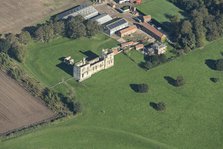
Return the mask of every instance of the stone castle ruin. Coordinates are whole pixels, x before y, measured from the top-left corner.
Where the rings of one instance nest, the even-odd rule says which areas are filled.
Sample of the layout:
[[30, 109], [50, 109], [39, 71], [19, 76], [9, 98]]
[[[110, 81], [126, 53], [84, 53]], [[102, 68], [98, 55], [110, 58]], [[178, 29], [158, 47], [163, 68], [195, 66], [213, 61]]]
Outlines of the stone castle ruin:
[[114, 64], [114, 54], [112, 50], [104, 49], [99, 57], [97, 57], [94, 59], [90, 60], [86, 60], [86, 58], [84, 58], [80, 61], [74, 64], [73, 69], [73, 76], [76, 80], [80, 82], [91, 77], [94, 74], [102, 70], [107, 69], [113, 66]]

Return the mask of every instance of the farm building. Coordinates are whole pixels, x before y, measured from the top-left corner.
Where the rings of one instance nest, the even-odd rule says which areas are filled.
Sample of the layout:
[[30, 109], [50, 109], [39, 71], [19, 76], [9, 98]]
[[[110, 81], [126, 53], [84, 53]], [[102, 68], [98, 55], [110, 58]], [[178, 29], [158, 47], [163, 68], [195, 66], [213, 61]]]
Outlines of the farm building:
[[146, 55], [151, 55], [149, 56], [154, 55], [155, 55], [155, 50], [153, 48], [149, 47], [147, 48], [145, 48], [144, 53]]
[[129, 41], [131, 42], [126, 42], [121, 44], [121, 48], [125, 48], [133, 46], [137, 44], [137, 42]]
[[106, 0], [94, 0], [91, 2], [95, 2], [100, 4], [106, 2]]
[[142, 44], [137, 44], [135, 47], [136, 50], [140, 50], [144, 49], [144, 45]]
[[118, 19], [114, 21], [113, 21], [105, 26], [105, 32], [109, 35], [111, 35], [124, 28], [128, 27], [128, 23], [125, 19], [121, 18], [119, 19]]
[[74, 17], [78, 15], [80, 15], [86, 19], [86, 20], [96, 16], [98, 15], [98, 11], [92, 6], [88, 6], [88, 5], [83, 4], [81, 5], [80, 5], [76, 7], [74, 7], [70, 9], [60, 13], [56, 16], [58, 20], [59, 19], [65, 19], [69, 17], [69, 16], [73, 16]]
[[164, 54], [166, 52], [167, 46], [165, 44], [158, 42], [156, 44], [155, 42], [152, 46], [153, 49], [155, 49], [155, 53], [159, 55], [162, 54]]
[[99, 25], [101, 25], [108, 22], [112, 20], [112, 17], [110, 15], [106, 14], [101, 14], [91, 19], [93, 20], [97, 22], [98, 22]]
[[123, 6], [120, 10], [122, 13], [127, 12], [131, 11], [130, 10], [130, 6]]
[[91, 77], [94, 74], [102, 70], [107, 69], [113, 66], [114, 64], [114, 55], [113, 51], [109, 50], [102, 50], [102, 54], [101, 56], [94, 59], [88, 61], [84, 58], [79, 62], [74, 64], [73, 71], [73, 76], [76, 80], [80, 82], [86, 79]]
[[130, 0], [117, 0], [119, 4], [125, 3], [126, 2], [130, 2]]
[[115, 47], [111, 48], [111, 51], [113, 51], [114, 56], [122, 52], [122, 49], [121, 51], [120, 46]]
[[151, 21], [152, 18], [151, 15], [146, 15], [148, 16], [143, 16], [142, 19], [143, 22], [147, 22]]
[[166, 35], [161, 32], [154, 27], [148, 23], [145, 22], [143, 23], [138, 24], [139, 28], [156, 39], [157, 40], [163, 42], [166, 40]]
[[137, 4], [141, 4], [142, 2], [142, 0], [135, 0], [136, 5]]
[[119, 31], [118, 34], [121, 38], [122, 37], [135, 33], [137, 31], [137, 27], [134, 25], [129, 27], [128, 27]]
[[156, 43], [155, 43], [151, 46], [147, 48], [145, 52], [149, 55], [151, 55], [158, 54], [156, 55], [164, 54], [166, 52], [167, 48], [167, 46], [165, 44], [158, 42]]

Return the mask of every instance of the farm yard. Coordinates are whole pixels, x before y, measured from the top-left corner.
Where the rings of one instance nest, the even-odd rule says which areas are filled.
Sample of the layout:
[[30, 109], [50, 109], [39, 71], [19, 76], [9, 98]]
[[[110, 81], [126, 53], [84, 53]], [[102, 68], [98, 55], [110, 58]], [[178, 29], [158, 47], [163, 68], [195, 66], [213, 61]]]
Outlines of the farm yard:
[[0, 134], [2, 134], [8, 131], [24, 127], [24, 126], [28, 126], [31, 124], [37, 123], [41, 121], [45, 120], [54, 116], [55, 114], [51, 111], [38, 100], [33, 97], [13, 80], [12, 80], [8, 77], [2, 72], [0, 72]]
[[[72, 79], [54, 87], [54, 89], [65, 94], [72, 91], [81, 103], [82, 107], [82, 113], [75, 118], [69, 118], [64, 121], [58, 121], [49, 126], [43, 127], [32, 133], [27, 134], [20, 137], [2, 141], [0, 148], [21, 149], [27, 148], [31, 149], [48, 148], [52, 148], [56, 149], [65, 148], [70, 149], [74, 147], [79, 148], [105, 148], [119, 148], [138, 149], [159, 148], [163, 149], [168, 148], [202, 149], [219, 148], [223, 148], [222, 137], [222, 95], [223, 77], [221, 72], [210, 69], [205, 63], [206, 59], [211, 59], [215, 60], [223, 56], [221, 54], [223, 47], [223, 38], [207, 45], [205, 48], [196, 50], [173, 61], [162, 65], [148, 71], [141, 69], [138, 65], [144, 57], [136, 51], [132, 51], [126, 55], [122, 54], [115, 57], [115, 66], [110, 69], [96, 74], [91, 78], [81, 83], [77, 83]], [[117, 43], [111, 39], [103, 35], [98, 35], [92, 39], [82, 38], [74, 41], [66, 39], [57, 39], [49, 43], [33, 43], [29, 49], [24, 66], [27, 71], [42, 83], [49, 87], [56, 84], [62, 77], [66, 78], [72, 77], [57, 66], [60, 62], [59, 58], [65, 56], [70, 55], [76, 60], [80, 60], [83, 56], [82, 52], [89, 50], [98, 53], [102, 48], [115, 46]], [[175, 78], [178, 75], [182, 75], [186, 82], [184, 86], [177, 88], [168, 83], [163, 77], [168, 76]], [[148, 83], [150, 92], [142, 94], [136, 93], [129, 86], [134, 83]], [[157, 102], [162, 101], [166, 103], [166, 110], [162, 112], [157, 112], [150, 106], [150, 102]], [[220, 82], [214, 83], [209, 79], [212, 77], [220, 78]]]
[[60, 11], [71, 7], [79, 4], [85, 2], [85, 0], [37, 0], [39, 1], [33, 0], [10, 0], [4, 1], [6, 0], [0, 0], [1, 3], [0, 8], [0, 22], [1, 26], [0, 27], [0, 33], [13, 33], [20, 32], [20, 30], [24, 27], [28, 26], [33, 25], [40, 22], [40, 21], [45, 19], [51, 15]]

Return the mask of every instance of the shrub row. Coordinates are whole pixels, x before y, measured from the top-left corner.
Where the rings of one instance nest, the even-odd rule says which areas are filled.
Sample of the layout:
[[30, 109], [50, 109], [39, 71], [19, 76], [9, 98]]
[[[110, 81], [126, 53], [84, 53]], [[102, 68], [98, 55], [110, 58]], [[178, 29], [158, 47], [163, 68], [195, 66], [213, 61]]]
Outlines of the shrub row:
[[25, 74], [25, 73], [21, 67], [14, 62], [8, 55], [4, 53], [0, 53], [0, 69], [5, 72], [12, 78], [17, 81], [19, 85], [23, 86], [23, 88], [24, 88], [34, 96], [38, 98], [41, 98], [50, 109], [58, 113], [62, 113], [67, 114], [71, 113], [75, 114], [81, 110], [80, 105], [80, 103], [76, 101], [74, 97], [68, 97], [60, 93], [58, 93], [48, 88], [44, 88], [34, 79]]

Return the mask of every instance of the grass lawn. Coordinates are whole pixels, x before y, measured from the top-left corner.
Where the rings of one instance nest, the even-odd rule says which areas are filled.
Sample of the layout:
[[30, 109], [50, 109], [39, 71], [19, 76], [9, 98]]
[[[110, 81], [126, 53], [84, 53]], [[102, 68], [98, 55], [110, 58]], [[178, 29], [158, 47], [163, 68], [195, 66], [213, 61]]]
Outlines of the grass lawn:
[[84, 57], [86, 57], [86, 56], [83, 52], [87, 51], [91, 51], [97, 54], [100, 54], [101, 50], [104, 48], [112, 47], [117, 45], [116, 41], [102, 34], [100, 34], [96, 36], [89, 39], [87, 38], [82, 38], [77, 40], [73, 40], [62, 38], [56, 40], [49, 43], [39, 44], [34, 43], [29, 46], [29, 51], [28, 51], [24, 65], [27, 70], [35, 77], [43, 83], [43, 84], [48, 86], [52, 86], [63, 80], [65, 80], [72, 77], [72, 69], [68, 68], [61, 63], [63, 59], [63, 57], [71, 56], [75, 61], [76, 62], [80, 60]]
[[[136, 65], [141, 61], [142, 57], [140, 53], [133, 51], [126, 56], [122, 54], [115, 57], [115, 66], [110, 69], [96, 74], [91, 78], [81, 83], [76, 83], [73, 79], [64, 84], [55, 87], [56, 90], [66, 93], [70, 90], [74, 91], [78, 100], [81, 102], [83, 112], [75, 118], [71, 118], [62, 122], [58, 121], [49, 126], [43, 127], [31, 133], [2, 142], [0, 144], [0, 149], [60, 149], [62, 148], [71, 149], [75, 148], [80, 149], [111, 149], [115, 148], [128, 149], [161, 149], [170, 148], [193, 149], [219, 149], [223, 148], [222, 136], [223, 132], [222, 110], [223, 102], [222, 98], [223, 78], [222, 72], [211, 70], [205, 63], [205, 59], [216, 59], [222, 57], [220, 53], [223, 49], [223, 38], [208, 45], [204, 49], [194, 51], [171, 62], [164, 64], [149, 71], [144, 71]], [[83, 55], [77, 50], [88, 50], [92, 49], [97, 51], [104, 46], [110, 46], [116, 43], [112, 39], [105, 39], [104, 36], [100, 35], [93, 40], [83, 39], [75, 41], [60, 39], [48, 44], [33, 44], [30, 48], [25, 64], [26, 69], [38, 79], [46, 85], [52, 85], [62, 78], [71, 77], [56, 66], [60, 61], [57, 59], [62, 56], [71, 55], [76, 59], [80, 59]], [[167, 83], [163, 76], [170, 76], [175, 78], [178, 75], [183, 75], [187, 83], [182, 87], [176, 88]], [[133, 83], [148, 83], [149, 87], [149, 93], [141, 94], [136, 93], [128, 86]], [[166, 111], [162, 112], [158, 112], [149, 106], [149, 102], [156, 102], [161, 101], [166, 102]], [[218, 77], [221, 81], [215, 84], [208, 79], [211, 77]], [[94, 42], [98, 40], [98, 45]], [[129, 57], [133, 58], [130, 61]]]
[[161, 23], [165, 22], [169, 22], [169, 19], [165, 16], [168, 15], [174, 15], [179, 14], [181, 17], [180, 12], [181, 10], [167, 0], [143, 0], [142, 4], [137, 7], [139, 10], [146, 14], [150, 15], [154, 18]]

